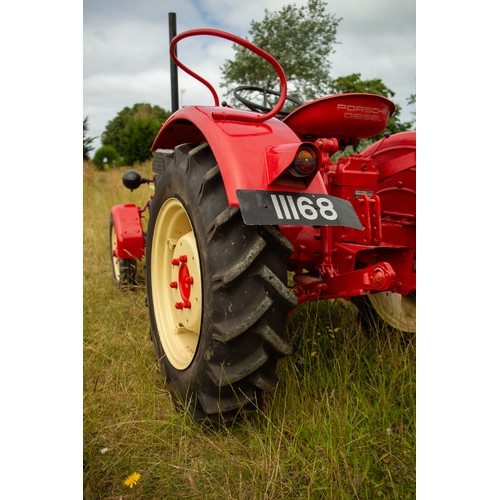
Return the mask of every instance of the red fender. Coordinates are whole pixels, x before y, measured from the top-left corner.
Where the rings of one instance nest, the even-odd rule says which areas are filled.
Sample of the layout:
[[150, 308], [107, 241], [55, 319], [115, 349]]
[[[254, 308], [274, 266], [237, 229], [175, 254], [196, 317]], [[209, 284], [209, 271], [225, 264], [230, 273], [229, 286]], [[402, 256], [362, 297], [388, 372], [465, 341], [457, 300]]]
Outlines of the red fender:
[[[172, 149], [181, 143], [200, 143], [206, 140], [210, 145], [219, 166], [225, 187], [229, 205], [238, 206], [237, 189], [259, 190], [270, 189], [269, 185], [276, 176], [276, 171], [281, 171], [288, 165], [268, 165], [269, 158], [277, 158], [272, 153], [274, 146], [296, 144], [298, 148], [302, 143], [296, 134], [286, 125], [278, 119], [272, 118], [262, 123], [252, 123], [234, 120], [239, 115], [246, 117], [249, 112], [230, 108], [230, 119], [224, 119], [224, 110], [227, 108], [194, 106], [183, 108], [172, 115], [163, 125], [152, 146], [151, 151], [158, 149]], [[279, 186], [280, 191], [328, 194], [320, 174], [316, 173], [307, 185]], [[283, 160], [284, 162], [287, 155], [282, 155]], [[274, 175], [268, 171], [273, 168]]]
[[362, 155], [372, 157], [374, 164], [379, 171], [381, 181], [386, 179], [405, 170], [412, 169], [416, 169], [416, 131], [410, 131], [392, 135], [388, 138], [382, 139], [371, 145], [363, 151]]
[[140, 210], [138, 206], [134, 204], [127, 204], [123, 205], [117, 205], [113, 206], [111, 212], [117, 240], [117, 256], [121, 259], [135, 258], [139, 259], [143, 257], [145, 244], [143, 229], [141, 223]]
[[416, 131], [398, 133], [377, 142], [368, 147], [362, 154], [372, 158], [374, 166], [378, 169], [380, 176], [375, 192], [380, 198], [384, 241], [396, 243], [414, 248], [416, 244], [415, 238], [416, 218]]
[[416, 216], [416, 131], [395, 134], [386, 139], [381, 140], [373, 144], [363, 151], [362, 155], [371, 157], [374, 165], [380, 173], [379, 180], [376, 192], [380, 197], [384, 211], [396, 211]]

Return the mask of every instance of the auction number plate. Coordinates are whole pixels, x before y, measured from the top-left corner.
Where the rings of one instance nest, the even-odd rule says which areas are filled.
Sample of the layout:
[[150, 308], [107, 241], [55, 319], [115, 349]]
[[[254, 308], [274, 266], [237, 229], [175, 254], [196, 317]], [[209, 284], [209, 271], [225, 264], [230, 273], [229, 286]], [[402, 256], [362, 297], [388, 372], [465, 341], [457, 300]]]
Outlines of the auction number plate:
[[328, 195], [322, 194], [277, 192], [260, 190], [237, 190], [236, 192], [243, 220], [248, 225], [294, 225], [329, 226], [343, 226], [358, 229], [364, 229], [354, 209], [349, 201]]

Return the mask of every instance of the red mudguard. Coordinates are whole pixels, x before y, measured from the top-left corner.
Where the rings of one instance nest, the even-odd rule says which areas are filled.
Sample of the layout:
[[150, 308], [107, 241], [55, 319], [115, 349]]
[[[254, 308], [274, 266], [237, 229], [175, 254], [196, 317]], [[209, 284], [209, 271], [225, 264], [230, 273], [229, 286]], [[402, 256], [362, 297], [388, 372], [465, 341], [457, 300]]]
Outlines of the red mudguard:
[[117, 256], [121, 259], [127, 259], [134, 258], [139, 259], [144, 256], [144, 249], [145, 245], [144, 236], [139, 209], [135, 204], [127, 204], [123, 205], [117, 205], [113, 206], [111, 211], [117, 240]]
[[[241, 110], [231, 109], [233, 119], [229, 120], [222, 119], [221, 107], [188, 107], [178, 111], [163, 125], [150, 150], [163, 149], [171, 149], [180, 144], [189, 142], [194, 143], [208, 142], [216, 158], [224, 183], [229, 205], [239, 206], [236, 190], [255, 190], [264, 189], [273, 190], [269, 186], [269, 176], [267, 164], [267, 153], [272, 146], [295, 143], [298, 147], [302, 142], [289, 127], [277, 119], [272, 118], [263, 123], [237, 122], [233, 117], [240, 112], [244, 117], [248, 112]], [[317, 173], [308, 185], [280, 187], [281, 191], [327, 194], [321, 176]]]

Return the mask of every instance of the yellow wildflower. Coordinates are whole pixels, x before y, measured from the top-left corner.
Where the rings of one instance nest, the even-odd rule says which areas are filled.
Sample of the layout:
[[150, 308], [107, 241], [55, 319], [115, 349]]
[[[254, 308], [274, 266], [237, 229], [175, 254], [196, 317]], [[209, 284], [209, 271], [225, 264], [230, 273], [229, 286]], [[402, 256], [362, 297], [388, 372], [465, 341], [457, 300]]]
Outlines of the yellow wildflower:
[[136, 472], [134, 472], [128, 476], [125, 480], [124, 483], [125, 485], [130, 487], [131, 488], [136, 485], [141, 476], [141, 474]]

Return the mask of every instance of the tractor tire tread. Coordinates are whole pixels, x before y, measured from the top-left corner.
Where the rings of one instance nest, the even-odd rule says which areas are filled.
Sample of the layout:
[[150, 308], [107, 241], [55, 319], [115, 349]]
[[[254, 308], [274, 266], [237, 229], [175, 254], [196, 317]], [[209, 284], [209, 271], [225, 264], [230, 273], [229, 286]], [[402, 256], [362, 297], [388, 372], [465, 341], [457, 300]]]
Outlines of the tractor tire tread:
[[[277, 386], [276, 368], [278, 360], [293, 351], [285, 336], [285, 325], [289, 310], [297, 305], [297, 298], [286, 285], [286, 262], [293, 250], [291, 243], [276, 228], [269, 226], [248, 226], [244, 224], [239, 207], [229, 207], [221, 174], [208, 142], [200, 145], [185, 144], [176, 147], [157, 188], [147, 237], [152, 238], [156, 212], [169, 197], [180, 197], [192, 221], [202, 258], [204, 299], [202, 326], [198, 348], [190, 365], [184, 370], [174, 370], [163, 351], [157, 332], [154, 331], [155, 343], [166, 381], [170, 389], [187, 408], [195, 420], [228, 421], [248, 410], [256, 411], [263, 392], [273, 390]], [[154, 305], [150, 305], [150, 317], [154, 321]]]

